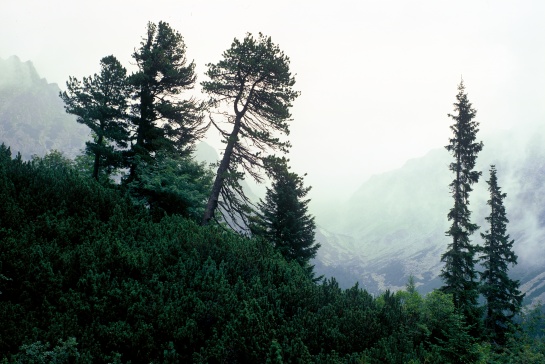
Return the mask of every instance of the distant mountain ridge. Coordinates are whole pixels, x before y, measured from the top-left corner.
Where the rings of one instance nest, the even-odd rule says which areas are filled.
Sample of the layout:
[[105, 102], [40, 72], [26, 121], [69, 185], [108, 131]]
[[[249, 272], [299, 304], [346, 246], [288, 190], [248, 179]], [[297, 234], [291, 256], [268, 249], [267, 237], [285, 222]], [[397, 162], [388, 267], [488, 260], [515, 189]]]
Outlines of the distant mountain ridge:
[[13, 153], [21, 152], [24, 159], [28, 159], [33, 155], [41, 156], [54, 149], [61, 150], [68, 156], [72, 157], [85, 147], [85, 141], [88, 140], [89, 130], [86, 126], [77, 123], [75, 116], [70, 115], [65, 112], [63, 103], [59, 96], [60, 89], [57, 84], [47, 82], [46, 78], [40, 78], [31, 61], [23, 62], [16, 56], [11, 56], [6, 60], [0, 59], [0, 141], [10, 146]]
[[[352, 284], [357, 280], [372, 292], [403, 288], [410, 274], [414, 276], [422, 292], [441, 285], [438, 276], [442, 267], [440, 257], [446, 249], [450, 239], [444, 235], [450, 224], [446, 216], [452, 204], [448, 186], [453, 177], [448, 169], [451, 157], [445, 149], [431, 150], [425, 157], [409, 160], [402, 168], [372, 177], [361, 186], [344, 208], [343, 224], [334, 233], [318, 234], [318, 240], [323, 244], [316, 261], [318, 272], [328, 274], [334, 271], [340, 281]], [[513, 277], [520, 280], [530, 300], [545, 299], [545, 126], [535, 125], [529, 127], [480, 136], [484, 143], [484, 148], [477, 161], [477, 169], [484, 173], [470, 196], [470, 207], [474, 221], [482, 228], [472, 236], [472, 241], [482, 245], [482, 240], [479, 233], [488, 229], [485, 219], [489, 212], [487, 202], [489, 196], [486, 183], [490, 164], [496, 164], [500, 186], [507, 195], [505, 204], [510, 222], [507, 227], [507, 231], [515, 241], [515, 251], [518, 255], [518, 265], [511, 269]], [[336, 256], [336, 261], [331, 260], [330, 256]]]

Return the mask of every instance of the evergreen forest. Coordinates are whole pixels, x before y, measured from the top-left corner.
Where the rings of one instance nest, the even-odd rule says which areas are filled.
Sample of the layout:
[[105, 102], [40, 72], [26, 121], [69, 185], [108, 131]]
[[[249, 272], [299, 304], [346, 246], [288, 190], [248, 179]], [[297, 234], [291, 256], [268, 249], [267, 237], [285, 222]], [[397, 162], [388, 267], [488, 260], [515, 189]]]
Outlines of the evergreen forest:
[[[130, 74], [112, 54], [99, 60], [100, 72], [80, 80], [72, 76], [60, 96], [66, 111], [92, 131], [83, 151], [73, 159], [56, 150], [28, 159], [0, 143], [0, 363], [545, 363], [544, 316], [541, 306], [524, 307], [520, 283], [509, 276], [509, 269], [518, 263], [508, 231], [501, 171], [492, 164], [487, 175], [489, 213], [480, 246], [473, 235], [480, 228], [472, 219], [470, 207], [471, 191], [483, 173], [475, 169], [475, 162], [485, 145], [478, 139], [479, 124], [462, 79], [458, 87], [447, 149], [452, 154], [450, 191], [454, 205], [445, 214], [452, 226], [445, 233], [450, 242], [442, 256], [441, 288], [421, 295], [412, 276], [403, 290], [371, 294], [358, 284], [343, 290], [334, 277], [318, 276], [312, 263], [321, 245], [315, 241], [315, 221], [308, 208], [310, 187], [289, 164], [291, 106], [299, 95], [288, 58], [269, 36], [247, 34], [243, 40], [235, 39], [217, 63], [207, 65], [202, 100], [191, 93], [196, 84], [195, 64], [187, 59], [184, 38], [166, 22], [148, 23], [145, 34], [132, 56], [136, 70]], [[193, 160], [195, 145], [211, 127], [221, 134], [226, 149], [213, 167]], [[253, 202], [242, 184], [247, 177], [258, 183], [271, 182], [263, 199]]]

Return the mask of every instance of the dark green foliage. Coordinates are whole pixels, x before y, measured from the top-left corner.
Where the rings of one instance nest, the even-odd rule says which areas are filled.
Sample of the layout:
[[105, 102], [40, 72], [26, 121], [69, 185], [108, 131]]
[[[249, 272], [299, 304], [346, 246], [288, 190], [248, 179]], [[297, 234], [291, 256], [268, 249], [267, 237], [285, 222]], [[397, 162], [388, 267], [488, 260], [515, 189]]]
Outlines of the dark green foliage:
[[507, 340], [502, 346], [492, 345], [485, 346], [488, 356], [488, 363], [501, 364], [510, 364], [514, 363], [529, 364], [540, 364], [545, 362], [545, 341], [544, 334], [545, 316], [543, 306], [538, 305], [534, 306], [528, 306], [522, 309], [519, 314], [517, 320], [520, 330], [510, 333], [506, 335]]
[[450, 164], [449, 169], [455, 174], [455, 178], [449, 186], [454, 200], [454, 205], [447, 215], [452, 224], [446, 235], [452, 238], [447, 250], [441, 257], [441, 261], [445, 263], [441, 273], [444, 284], [441, 291], [452, 295], [455, 307], [465, 316], [468, 324], [473, 325], [475, 334], [479, 333], [480, 311], [477, 306], [478, 290], [477, 273], [475, 269], [477, 246], [471, 244], [470, 236], [478, 229], [477, 225], [470, 221], [469, 194], [472, 190], [472, 185], [477, 182], [482, 172], [474, 171], [477, 154], [481, 151], [483, 146], [482, 142], [475, 142], [479, 124], [474, 119], [476, 112], [469, 101], [462, 81], [458, 87], [457, 101], [454, 105], [457, 114], [449, 116], [455, 121], [451, 128], [453, 135], [446, 148], [453, 156], [455, 161]]
[[297, 262], [285, 260], [266, 240], [244, 238], [215, 226], [202, 227], [178, 215], [167, 216], [155, 223], [148, 210], [134, 205], [118, 191], [82, 177], [59, 154], [25, 163], [19, 158], [11, 159], [9, 148], [1, 145], [0, 152], [0, 271], [0, 360], [39, 360], [56, 356], [80, 363], [198, 362], [280, 362], [293, 363], [372, 362], [423, 362], [429, 358], [443, 363], [459, 347], [448, 339], [464, 335], [465, 326], [452, 324], [458, 320], [450, 298], [443, 299], [438, 306], [426, 298], [406, 299], [388, 292], [376, 299], [357, 286], [343, 291], [333, 278], [316, 285]]
[[503, 201], [506, 196], [498, 185], [497, 172], [493, 164], [490, 169], [490, 178], [487, 182], [489, 187], [490, 197], [488, 204], [490, 208], [490, 214], [486, 219], [490, 226], [486, 233], [480, 235], [485, 241], [481, 259], [484, 270], [481, 274], [481, 291], [486, 301], [486, 315], [484, 323], [487, 334], [491, 341], [501, 345], [505, 343], [505, 334], [512, 329], [514, 315], [520, 312], [523, 296], [519, 289], [519, 282], [510, 279], [508, 273], [508, 264], [515, 265], [517, 262], [517, 257], [513, 251], [514, 240], [510, 240], [509, 235], [505, 232], [508, 221]]
[[127, 105], [129, 93], [126, 71], [114, 56], [108, 56], [101, 59], [101, 72], [90, 77], [84, 77], [82, 82], [71, 76], [67, 84], [67, 91], [59, 93], [65, 104], [66, 111], [77, 116], [77, 121], [87, 126], [91, 129], [94, 138], [93, 142], [87, 142], [86, 153], [94, 158], [92, 173], [93, 178], [98, 180], [100, 175], [104, 174], [109, 175], [117, 168], [121, 166], [123, 162], [120, 148], [127, 148], [129, 137], [129, 127], [127, 121]]
[[258, 182], [262, 180], [260, 170], [263, 166], [262, 153], [271, 150], [287, 151], [289, 143], [279, 139], [278, 134], [289, 134], [288, 122], [291, 116], [289, 110], [293, 101], [299, 94], [292, 89], [295, 82], [289, 70], [289, 59], [270, 38], [260, 34], [257, 40], [249, 33], [242, 42], [235, 38], [230, 48], [223, 53], [223, 59], [216, 64], [209, 64], [206, 74], [210, 80], [202, 83], [203, 91], [211, 96], [210, 103], [218, 113], [232, 128], [230, 132], [223, 129], [211, 118], [212, 122], [224, 138], [226, 146], [222, 160], [219, 165], [216, 177], [203, 219], [202, 224], [206, 224], [213, 218], [218, 206], [220, 211], [229, 215], [228, 221], [236, 222], [241, 220], [240, 227], [245, 228], [247, 211], [245, 207], [249, 202], [241, 188], [239, 182], [246, 172]]
[[[73, 363], [80, 359], [75, 338], [72, 337], [64, 342], [60, 339], [57, 346], [56, 346], [50, 350], [49, 343], [43, 343], [39, 341], [31, 344], [21, 346], [20, 351], [21, 351], [17, 358], [17, 363], [34, 364], [46, 364], [53, 363], [58, 364], [67, 363]], [[81, 362], [86, 362], [85, 358], [81, 358]]]
[[290, 170], [286, 158], [268, 157], [264, 164], [268, 174], [272, 181], [272, 187], [267, 189], [265, 200], [258, 204], [258, 211], [250, 227], [253, 235], [262, 237], [269, 242], [288, 260], [295, 260], [305, 267], [311, 259], [315, 257], [320, 244], [315, 243], [315, 228], [314, 217], [309, 214], [308, 209], [309, 199], [305, 199], [311, 187], [303, 187], [303, 178]]
[[200, 164], [188, 156], [165, 155], [165, 153], [158, 153], [154, 163], [139, 162], [140, 178], [128, 184], [131, 195], [140, 200], [147, 206], [154, 217], [160, 218], [165, 214], [169, 215], [178, 214], [196, 221], [201, 218], [212, 183], [213, 174], [204, 164]]
[[[208, 194], [210, 176], [205, 168], [191, 161], [190, 154], [197, 139], [201, 137], [208, 127], [202, 126], [204, 105], [191, 98], [184, 100], [180, 98], [182, 92], [193, 88], [196, 78], [193, 63], [187, 63], [185, 44], [181, 35], [164, 22], [148, 24], [147, 35], [133, 55], [138, 71], [127, 78], [125, 70], [112, 55], [101, 59], [101, 74], [86, 78], [81, 82], [72, 77], [67, 84], [68, 91], [60, 94], [66, 104], [66, 111], [78, 116], [78, 121], [91, 127], [95, 142], [87, 142], [87, 154], [94, 156], [92, 176], [103, 183], [108, 183], [110, 173], [120, 166], [129, 167], [129, 174], [123, 181], [136, 199], [143, 200], [157, 219], [164, 214], [178, 213], [188, 217], [203, 213], [203, 194]], [[88, 170], [89, 160], [81, 156], [77, 162], [78, 170]], [[162, 169], [161, 177], [156, 173]]]
[[[134, 103], [132, 107], [132, 122], [135, 129], [134, 144], [129, 155], [133, 158], [138, 156], [140, 160], [149, 163], [153, 160], [156, 152], [177, 153], [184, 155], [189, 154], [193, 148], [195, 141], [201, 138], [207, 128], [202, 126], [204, 104], [196, 102], [193, 98], [179, 99], [182, 92], [193, 89], [196, 79], [194, 62], [188, 64], [186, 56], [186, 47], [182, 36], [166, 23], [161, 21], [157, 25], [150, 22], [147, 27], [147, 33], [133, 55], [138, 71], [129, 77], [129, 81], [133, 94]], [[130, 163], [131, 170], [130, 181], [138, 176], [136, 160], [132, 159]]]

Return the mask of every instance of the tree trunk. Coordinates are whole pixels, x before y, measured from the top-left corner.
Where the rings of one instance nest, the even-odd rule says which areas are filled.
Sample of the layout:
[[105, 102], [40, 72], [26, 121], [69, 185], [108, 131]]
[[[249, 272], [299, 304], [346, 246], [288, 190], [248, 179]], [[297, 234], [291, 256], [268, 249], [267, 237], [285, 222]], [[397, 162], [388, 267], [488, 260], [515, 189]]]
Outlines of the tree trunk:
[[[97, 181], [99, 180], [99, 176], [98, 178], [99, 172], [100, 159], [101, 155], [100, 150], [95, 151], [95, 156], [93, 170], [93, 178]], [[100, 149], [103, 143], [103, 135], [104, 131], [102, 130], [101, 129], [101, 134], [98, 139], [97, 143]]]
[[236, 116], [233, 130], [229, 137], [227, 145], [222, 159], [217, 171], [217, 173], [207, 205], [201, 223], [203, 226], [208, 224], [212, 218], [217, 207], [221, 190], [225, 180], [225, 175], [229, 166], [232, 153], [237, 140], [241, 125], [242, 114]]

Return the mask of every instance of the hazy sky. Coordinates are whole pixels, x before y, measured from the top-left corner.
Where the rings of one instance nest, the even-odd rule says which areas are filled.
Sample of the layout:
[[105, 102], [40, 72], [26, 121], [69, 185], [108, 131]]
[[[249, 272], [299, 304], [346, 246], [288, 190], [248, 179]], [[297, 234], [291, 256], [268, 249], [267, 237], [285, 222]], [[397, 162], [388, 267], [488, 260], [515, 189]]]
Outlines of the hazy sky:
[[0, 58], [16, 54], [24, 61], [31, 60], [41, 75], [63, 88], [69, 75], [80, 78], [99, 71], [99, 59], [112, 53], [130, 70], [131, 54], [145, 33], [147, 21], [166, 21], [185, 37], [188, 57], [196, 62], [199, 82], [204, 79], [205, 64], [218, 61], [235, 37], [243, 38], [246, 32], [263, 33], [270, 36], [291, 59], [292, 72], [296, 75], [296, 88], [302, 94], [294, 103], [290, 140], [294, 146], [290, 155], [294, 171], [308, 174], [305, 182], [313, 186], [311, 198], [318, 202], [346, 198], [369, 176], [399, 167], [408, 159], [423, 155], [430, 149], [444, 146], [450, 134], [448, 114], [451, 110], [462, 74], [483, 132], [514, 127], [530, 122], [545, 122], [545, 1], [408, 1], [404, 0], [392, 1], [207, 1], [118, 1], [2, 0], [0, 8]]

